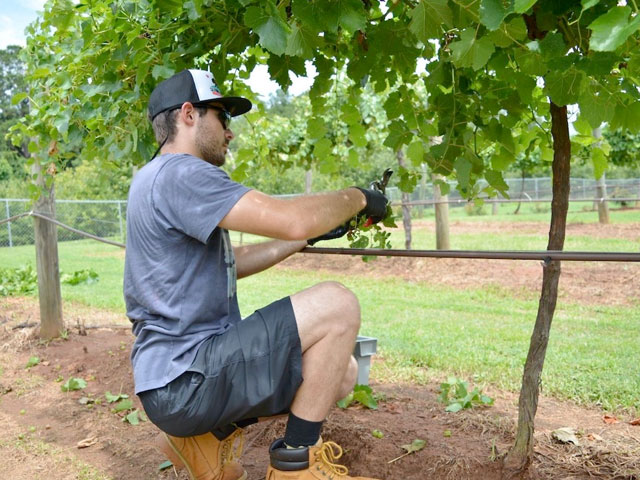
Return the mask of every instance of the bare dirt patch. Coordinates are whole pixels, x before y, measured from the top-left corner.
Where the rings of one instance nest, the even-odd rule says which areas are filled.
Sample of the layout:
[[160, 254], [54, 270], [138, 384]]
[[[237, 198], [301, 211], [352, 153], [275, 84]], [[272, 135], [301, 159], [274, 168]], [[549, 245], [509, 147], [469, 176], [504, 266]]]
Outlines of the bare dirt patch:
[[[72, 327], [67, 339], [44, 344], [34, 339], [35, 328], [17, 328], [27, 318], [37, 318], [37, 303], [32, 299], [12, 300], [13, 309], [0, 327], [0, 442], [3, 461], [0, 465], [0, 477], [21, 480], [44, 478], [48, 480], [108, 478], [122, 480], [157, 479], [187, 479], [185, 472], [171, 469], [159, 471], [158, 467], [165, 459], [153, 446], [158, 430], [148, 422], [133, 426], [122, 421], [123, 414], [116, 414], [105, 400], [105, 392], [130, 394], [136, 408], [142, 408], [134, 396], [129, 356], [133, 338], [127, 329], [90, 328], [84, 336]], [[497, 401], [494, 407], [453, 414], [446, 413], [442, 404], [437, 401], [438, 385], [420, 386], [379, 384], [372, 379], [373, 391], [381, 397], [377, 411], [354, 407], [347, 410], [333, 409], [325, 425], [323, 437], [337, 442], [345, 448], [344, 460], [354, 474], [369, 475], [390, 480], [500, 479], [499, 456], [507, 451], [512, 442], [517, 409], [517, 395], [494, 390], [486, 391]], [[537, 416], [537, 441], [534, 469], [538, 478], [569, 479], [640, 479], [640, 468], [637, 453], [640, 448], [640, 428], [629, 424], [630, 418], [622, 418], [615, 424], [604, 424], [602, 411], [542, 397]], [[284, 419], [252, 425], [247, 430], [243, 462], [251, 480], [264, 478], [268, 461], [267, 446], [284, 432]], [[558, 427], [574, 427], [580, 434], [581, 446], [555, 443], [550, 432]], [[387, 463], [404, 452], [401, 447], [416, 439], [426, 440], [426, 448], [392, 463]], [[84, 378], [88, 384], [84, 390], [64, 393], [59, 386], [70, 377]], [[31, 356], [39, 356], [41, 363], [29, 369], [24, 368]], [[83, 396], [101, 401], [89, 405], [81, 403]], [[87, 440], [91, 445], [80, 450], [78, 443]], [[373, 437], [373, 430], [382, 431], [383, 438]], [[6, 301], [4, 312], [12, 308]]]
[[[129, 356], [133, 339], [125, 316], [78, 305], [64, 304], [69, 334], [68, 339], [42, 344], [33, 337], [40, 315], [36, 298], [0, 298], [0, 479], [94, 480], [187, 479], [185, 472], [158, 468], [165, 459], [153, 446], [158, 430], [147, 421], [135, 426], [125, 423], [105, 400], [105, 392], [129, 394], [135, 408], [142, 408], [134, 394]], [[345, 461], [352, 473], [390, 480], [490, 480], [500, 478], [499, 458], [512, 444], [517, 412], [517, 395], [495, 390], [485, 391], [497, 401], [493, 407], [449, 414], [437, 400], [438, 384], [418, 386], [377, 383], [372, 377], [372, 388], [381, 397], [377, 411], [360, 408], [333, 409], [324, 427], [324, 437], [345, 447]], [[549, 479], [613, 479], [640, 480], [640, 426], [631, 426], [631, 418], [619, 418], [617, 423], [605, 423], [602, 411], [542, 397], [536, 419], [536, 445], [532, 478]], [[447, 259], [382, 258], [365, 264], [359, 257], [307, 255], [295, 255], [277, 268], [322, 270], [382, 277], [394, 276], [410, 281], [464, 288], [498, 286], [513, 296], [539, 296], [542, 269], [536, 262]], [[560, 286], [560, 302], [639, 306], [640, 290], [640, 264], [564, 262]], [[277, 420], [248, 427], [243, 462], [251, 480], [264, 479], [268, 461], [267, 448], [271, 441], [284, 433], [284, 420]], [[640, 240], [637, 224], [600, 225], [572, 224], [567, 227], [568, 234]], [[479, 222], [454, 222], [451, 233], [494, 231], [546, 234], [547, 225]], [[578, 432], [579, 446], [555, 442], [550, 432], [561, 427], [572, 427]], [[403, 453], [401, 446], [419, 438], [426, 441], [426, 448], [392, 463], [387, 463]], [[71, 377], [84, 378], [88, 385], [83, 391], [62, 392], [59, 385]], [[31, 356], [39, 356], [41, 363], [29, 369], [24, 368]], [[373, 437], [373, 429], [383, 432], [383, 438]], [[93, 403], [79, 403], [84, 396], [93, 399]], [[83, 440], [89, 447], [77, 448]]]
[[[475, 233], [494, 233], [498, 231], [505, 234], [547, 235], [549, 230], [549, 224], [542, 222], [502, 222], [480, 221], [452, 221], [450, 225], [451, 234]], [[626, 239], [640, 242], [640, 232], [637, 227], [637, 223], [619, 223], [603, 225], [598, 223], [584, 223], [577, 220], [566, 225], [566, 236], [585, 236], [599, 238], [611, 238]], [[411, 223], [418, 228], [424, 228], [435, 234], [434, 221], [416, 220]], [[640, 211], [638, 215], [640, 222]]]
[[[457, 288], [481, 288], [496, 285], [515, 297], [534, 297], [539, 295], [542, 278], [542, 267], [538, 261], [525, 261], [469, 259], [379, 257], [373, 261], [365, 262], [359, 257], [335, 255], [300, 254], [290, 257], [277, 268], [332, 271], [379, 278], [392, 276], [419, 283], [445, 285]], [[615, 262], [571, 262], [563, 261], [559, 289], [559, 302], [631, 306], [640, 304], [640, 264]], [[541, 223], [477, 222], [452, 222], [450, 234], [492, 232], [547, 235], [549, 226]], [[600, 236], [604, 238], [622, 238], [640, 242], [640, 231], [637, 223], [605, 225], [567, 224], [567, 235], [582, 236]], [[435, 235], [433, 223], [414, 222], [414, 228], [423, 228]]]

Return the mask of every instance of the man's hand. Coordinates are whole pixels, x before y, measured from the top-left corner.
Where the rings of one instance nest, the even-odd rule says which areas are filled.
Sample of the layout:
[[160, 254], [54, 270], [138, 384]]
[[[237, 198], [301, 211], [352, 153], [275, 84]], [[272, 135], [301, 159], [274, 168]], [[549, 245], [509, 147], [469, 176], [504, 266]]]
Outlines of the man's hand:
[[366, 200], [366, 205], [359, 215], [363, 215], [370, 219], [372, 224], [378, 223], [386, 217], [388, 200], [384, 194], [376, 190], [370, 189], [365, 189], [358, 187], [354, 187], [359, 189], [365, 196]]
[[342, 237], [348, 232], [349, 228], [349, 223], [351, 222], [346, 222], [346, 223], [335, 228], [323, 235], [307, 240], [308, 245], [314, 245], [317, 241], [330, 240]]

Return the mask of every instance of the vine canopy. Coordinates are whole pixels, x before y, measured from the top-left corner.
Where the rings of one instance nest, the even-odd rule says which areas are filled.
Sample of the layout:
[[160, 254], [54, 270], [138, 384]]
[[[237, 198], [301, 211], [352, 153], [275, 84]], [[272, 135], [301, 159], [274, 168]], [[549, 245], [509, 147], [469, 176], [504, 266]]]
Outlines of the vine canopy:
[[[616, 0], [417, 0], [379, 2], [375, 0], [139, 0], [48, 0], [41, 17], [27, 29], [27, 46], [23, 52], [29, 91], [15, 95], [14, 102], [30, 99], [30, 113], [11, 133], [16, 144], [28, 139], [33, 160], [53, 166], [80, 154], [102, 168], [120, 168], [146, 162], [156, 146], [145, 114], [149, 95], [156, 83], [186, 68], [209, 68], [226, 93], [257, 99], [246, 82], [256, 65], [266, 65], [270, 75], [285, 91], [291, 84], [291, 74], [304, 76], [310, 63], [317, 72], [309, 93], [311, 112], [306, 131], [321, 132], [304, 139], [309, 145], [301, 161], [338, 171], [342, 162], [365, 164], [369, 129], [381, 132], [390, 151], [406, 148], [408, 167], [399, 171], [405, 189], [411, 189], [422, 164], [427, 162], [432, 172], [455, 178], [462, 194], [470, 198], [481, 193], [507, 195], [503, 172], [518, 158], [536, 156], [545, 162], [552, 159], [548, 104], [574, 105], [582, 126], [578, 142], [594, 151], [594, 162], [606, 163], [608, 144], [589, 133], [603, 123], [635, 132], [640, 131], [640, 52], [638, 48], [640, 21], [635, 0], [619, 5]], [[384, 107], [380, 115], [371, 116], [361, 100], [365, 90], [379, 97]], [[245, 153], [237, 166], [246, 173], [263, 160]], [[248, 114], [248, 120], [258, 125], [269, 120], [261, 111]], [[336, 135], [336, 121], [342, 126]]]

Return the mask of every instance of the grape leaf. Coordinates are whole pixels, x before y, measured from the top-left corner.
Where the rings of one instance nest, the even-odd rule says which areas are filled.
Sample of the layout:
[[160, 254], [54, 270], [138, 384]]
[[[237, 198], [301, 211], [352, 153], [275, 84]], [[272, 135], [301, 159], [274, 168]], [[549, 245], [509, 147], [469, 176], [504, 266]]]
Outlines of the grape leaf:
[[582, 90], [583, 82], [585, 76], [584, 73], [576, 69], [572, 69], [567, 71], [551, 71], [545, 78], [545, 88], [553, 102], [559, 106], [567, 105], [577, 103]]
[[454, 165], [457, 173], [458, 182], [461, 188], [465, 189], [469, 186], [470, 176], [472, 166], [470, 162], [464, 158], [461, 157], [456, 160]]
[[475, 29], [467, 29], [460, 34], [460, 40], [451, 44], [450, 47], [453, 54], [453, 61], [456, 66], [461, 67], [471, 67], [475, 70], [482, 68], [487, 62], [495, 50], [495, 46], [487, 36], [476, 40], [475, 33]]
[[301, 58], [308, 59], [313, 57], [314, 50], [320, 45], [320, 38], [305, 26], [294, 25], [291, 29], [291, 33], [288, 38], [285, 53], [286, 55], [303, 57]]
[[410, 13], [411, 20], [409, 26], [410, 29], [422, 43], [426, 44], [429, 39], [435, 38], [439, 38], [441, 33], [441, 27], [443, 24], [449, 26], [453, 23], [451, 10], [448, 5], [446, 0], [420, 0], [414, 9]]
[[603, 150], [599, 148], [595, 148], [592, 150], [592, 154], [591, 158], [593, 163], [594, 169], [594, 176], [596, 180], [601, 178], [607, 167], [607, 158]]
[[480, 7], [480, 22], [492, 31], [497, 30], [507, 15], [512, 12], [513, 5], [505, 6], [503, 0], [482, 0]]
[[637, 31], [640, 27], [640, 15], [635, 15], [630, 21], [631, 8], [628, 6], [618, 6], [613, 8], [593, 21], [589, 26], [593, 33], [590, 40], [590, 47], [596, 51], [612, 51], [624, 43], [629, 36]]
[[421, 450], [425, 447], [426, 443], [427, 442], [421, 439], [414, 439], [411, 444], [401, 446], [407, 453], [411, 453], [416, 452]]
[[246, 25], [253, 29], [259, 36], [261, 45], [266, 49], [278, 55], [283, 55], [287, 46], [287, 38], [291, 28], [282, 19], [275, 5], [270, 1], [264, 4], [268, 10], [255, 6], [247, 8], [244, 18]]
[[86, 388], [87, 384], [85, 380], [81, 378], [70, 378], [60, 387], [63, 392], [73, 391], [82, 389]]
[[640, 131], [640, 102], [632, 102], [629, 104], [622, 104], [620, 103], [616, 105], [613, 117], [610, 125], [612, 129], [621, 128], [629, 129], [632, 132], [636, 132]]
[[530, 9], [538, 0], [515, 0], [514, 4], [513, 9], [515, 13], [523, 13]]
[[124, 399], [114, 406], [113, 411], [116, 413], [123, 411], [129, 410], [133, 408], [133, 403], [131, 399]]
[[505, 182], [502, 176], [501, 172], [493, 170], [487, 170], [485, 173], [485, 177], [489, 184], [497, 190], [504, 196], [508, 198], [508, 194], [509, 186]]

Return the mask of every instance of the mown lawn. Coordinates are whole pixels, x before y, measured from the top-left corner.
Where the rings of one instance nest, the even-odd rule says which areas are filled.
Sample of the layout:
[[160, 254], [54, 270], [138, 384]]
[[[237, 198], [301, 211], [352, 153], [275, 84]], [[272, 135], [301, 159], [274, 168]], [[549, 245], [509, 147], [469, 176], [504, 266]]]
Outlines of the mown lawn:
[[[454, 374], [476, 382], [514, 391], [519, 390], [523, 366], [537, 310], [537, 298], [518, 299], [497, 287], [478, 289], [459, 289], [408, 282], [395, 278], [382, 279], [356, 275], [280, 269], [273, 270], [239, 281], [239, 298], [244, 316], [276, 299], [325, 280], [339, 280], [356, 293], [362, 305], [363, 319], [362, 334], [377, 337], [380, 361], [375, 363], [371, 376], [380, 381], [408, 381], [420, 383]], [[581, 404], [600, 405], [606, 409], [640, 409], [640, 351], [637, 347], [639, 337], [640, 311], [637, 307], [608, 307], [561, 303], [557, 307], [543, 377], [543, 391], [559, 398], [570, 398]], [[99, 274], [99, 282], [90, 285], [62, 286], [63, 300], [124, 313], [122, 290], [124, 250], [88, 240], [59, 244], [60, 270], [67, 272], [90, 268]], [[497, 232], [490, 234], [467, 234], [455, 236], [453, 249], [543, 249], [547, 239], [534, 235], [502, 236]], [[577, 237], [568, 240], [567, 250], [638, 251], [637, 242], [616, 239]], [[33, 246], [0, 249], [0, 264], [3, 268], [35, 263]], [[414, 233], [415, 248], [432, 248], [430, 234], [417, 229]], [[393, 239], [394, 244], [403, 241], [401, 232], [396, 232]], [[243, 235], [244, 242], [256, 240]]]

